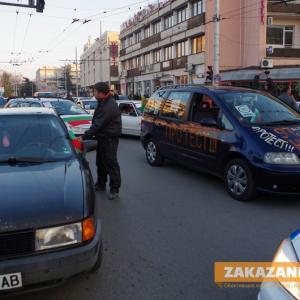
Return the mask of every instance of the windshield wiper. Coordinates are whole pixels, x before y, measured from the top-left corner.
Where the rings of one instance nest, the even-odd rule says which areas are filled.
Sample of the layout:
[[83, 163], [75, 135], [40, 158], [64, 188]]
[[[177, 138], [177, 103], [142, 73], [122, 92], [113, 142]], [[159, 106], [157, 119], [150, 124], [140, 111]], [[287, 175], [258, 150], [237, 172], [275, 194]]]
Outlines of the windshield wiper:
[[23, 163], [36, 164], [41, 164], [45, 163], [56, 162], [55, 160], [49, 160], [37, 158], [31, 157], [11, 157], [5, 160], [0, 160], [0, 163], [15, 164]]
[[293, 120], [282, 120], [267, 122], [257, 123], [257, 125], [269, 126], [276, 125], [287, 125], [300, 124], [300, 120], [295, 119]]

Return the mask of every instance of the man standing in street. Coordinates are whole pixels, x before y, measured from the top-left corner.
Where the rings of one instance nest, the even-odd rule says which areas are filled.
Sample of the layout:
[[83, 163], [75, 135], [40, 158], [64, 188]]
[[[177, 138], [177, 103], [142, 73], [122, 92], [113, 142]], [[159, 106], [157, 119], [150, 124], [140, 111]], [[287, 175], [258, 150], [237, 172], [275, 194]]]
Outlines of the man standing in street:
[[120, 169], [117, 158], [117, 154], [119, 139], [121, 132], [121, 114], [117, 104], [110, 91], [108, 84], [101, 82], [94, 85], [95, 97], [98, 101], [98, 105], [95, 111], [91, 127], [85, 134], [83, 137], [84, 140], [96, 138], [98, 143], [97, 148], [96, 159], [98, 180], [95, 186], [97, 191], [105, 191], [106, 189], [107, 176], [109, 175], [110, 179], [110, 190], [109, 199], [112, 200], [117, 199], [119, 195], [119, 191], [121, 184], [121, 180]]

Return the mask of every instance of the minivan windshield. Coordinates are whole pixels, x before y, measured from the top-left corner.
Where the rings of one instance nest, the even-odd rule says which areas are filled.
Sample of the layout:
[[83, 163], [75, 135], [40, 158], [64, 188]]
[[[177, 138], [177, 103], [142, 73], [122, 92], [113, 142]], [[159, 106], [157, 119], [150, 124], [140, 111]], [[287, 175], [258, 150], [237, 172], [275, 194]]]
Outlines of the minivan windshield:
[[230, 93], [225, 93], [219, 95], [225, 104], [238, 120], [245, 125], [281, 125], [295, 124], [300, 123], [300, 116], [297, 112], [293, 110], [276, 98], [263, 94], [255, 93], [247, 92], [249, 93], [241, 92], [234, 92]]
[[72, 158], [74, 154], [67, 136], [66, 130], [63, 127], [57, 117], [48, 115], [1, 115], [0, 122], [0, 163], [12, 161], [34, 162], [61, 161], [68, 160]]

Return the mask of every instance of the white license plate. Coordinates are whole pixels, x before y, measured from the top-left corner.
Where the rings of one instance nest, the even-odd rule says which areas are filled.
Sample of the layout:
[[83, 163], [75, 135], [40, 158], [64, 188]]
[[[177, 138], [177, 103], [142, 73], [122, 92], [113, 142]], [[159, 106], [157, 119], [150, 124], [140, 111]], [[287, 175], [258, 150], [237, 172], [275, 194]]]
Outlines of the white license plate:
[[22, 287], [22, 277], [21, 273], [16, 273], [12, 274], [0, 275], [0, 291], [5, 290], [13, 289]]

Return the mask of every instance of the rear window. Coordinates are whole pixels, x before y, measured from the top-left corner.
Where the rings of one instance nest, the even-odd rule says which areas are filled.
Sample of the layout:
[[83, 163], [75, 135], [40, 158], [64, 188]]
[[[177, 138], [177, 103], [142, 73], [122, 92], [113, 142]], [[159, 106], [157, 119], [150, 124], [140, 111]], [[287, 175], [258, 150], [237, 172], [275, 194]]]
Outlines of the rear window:
[[154, 93], [148, 100], [144, 110], [144, 114], [147, 115], [158, 115], [161, 109], [163, 104], [164, 96], [166, 93], [166, 91], [158, 91]]

